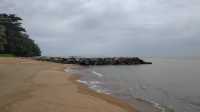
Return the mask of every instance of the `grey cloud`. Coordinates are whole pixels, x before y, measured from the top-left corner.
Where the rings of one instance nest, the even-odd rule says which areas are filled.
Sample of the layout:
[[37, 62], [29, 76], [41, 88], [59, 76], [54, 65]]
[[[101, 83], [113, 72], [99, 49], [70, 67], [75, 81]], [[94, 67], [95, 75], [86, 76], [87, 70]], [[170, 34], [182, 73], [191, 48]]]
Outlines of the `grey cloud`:
[[71, 55], [82, 55], [89, 56], [93, 55], [112, 56], [159, 56], [198, 55], [200, 54], [200, 42], [199, 38], [200, 32], [200, 15], [198, 11], [200, 10], [200, 0], [183, 0], [179, 1], [169, 0], [56, 0], [33, 0], [1, 0], [0, 8], [0, 12], [15, 13], [24, 18], [25, 27], [27, 28], [31, 38], [32, 38], [38, 42], [43, 51], [43, 55], [60, 55], [64, 56]]

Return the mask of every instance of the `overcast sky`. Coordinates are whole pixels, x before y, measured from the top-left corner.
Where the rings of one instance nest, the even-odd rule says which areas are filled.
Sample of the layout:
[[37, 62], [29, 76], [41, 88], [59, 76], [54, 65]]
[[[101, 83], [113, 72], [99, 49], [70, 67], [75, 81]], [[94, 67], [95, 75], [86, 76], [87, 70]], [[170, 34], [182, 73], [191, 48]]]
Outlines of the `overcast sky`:
[[30, 37], [36, 41], [42, 49], [43, 55], [62, 56], [69, 56], [73, 55], [84, 56], [200, 56], [200, 0], [0, 0], [0, 12], [9, 13], [14, 13], [23, 18], [23, 22]]

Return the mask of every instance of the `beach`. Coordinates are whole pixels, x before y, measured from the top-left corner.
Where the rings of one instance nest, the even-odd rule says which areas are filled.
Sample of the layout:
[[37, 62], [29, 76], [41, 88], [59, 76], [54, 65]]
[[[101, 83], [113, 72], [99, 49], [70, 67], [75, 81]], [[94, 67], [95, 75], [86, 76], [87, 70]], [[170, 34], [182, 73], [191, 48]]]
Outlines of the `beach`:
[[84, 85], [81, 84], [76, 81], [78, 78], [69, 73], [64, 72], [64, 69], [73, 66], [77, 65], [69, 65], [53, 63], [49, 62], [35, 61], [30, 59], [14, 58], [0, 58], [0, 110], [3, 112], [95, 112], [136, 112], [135, 108], [127, 103], [107, 95], [103, 94], [97, 93], [89, 89]]

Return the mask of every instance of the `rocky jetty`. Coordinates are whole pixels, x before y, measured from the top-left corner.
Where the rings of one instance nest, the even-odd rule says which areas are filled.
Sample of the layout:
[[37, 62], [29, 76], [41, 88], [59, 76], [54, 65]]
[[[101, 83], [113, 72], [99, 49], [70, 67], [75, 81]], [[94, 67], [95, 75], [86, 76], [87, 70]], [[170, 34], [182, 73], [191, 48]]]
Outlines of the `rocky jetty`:
[[146, 62], [137, 57], [120, 57], [104, 58], [93, 58], [77, 57], [70, 57], [66, 58], [58, 57], [46, 57], [42, 56], [44, 57], [34, 57], [34, 59], [42, 61], [47, 61], [66, 64], [71, 64], [88, 65], [130, 65], [147, 64], [153, 64], [150, 62]]

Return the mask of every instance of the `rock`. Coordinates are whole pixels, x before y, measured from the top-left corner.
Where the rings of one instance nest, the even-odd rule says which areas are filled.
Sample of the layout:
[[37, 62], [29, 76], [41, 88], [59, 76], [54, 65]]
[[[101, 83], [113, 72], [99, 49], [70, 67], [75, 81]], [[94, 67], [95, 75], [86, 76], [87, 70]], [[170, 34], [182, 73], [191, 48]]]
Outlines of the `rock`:
[[34, 57], [33, 59], [37, 60], [46, 61], [54, 62], [59, 63], [67, 64], [71, 64], [88, 65], [130, 65], [147, 64], [153, 64], [150, 62], [146, 62], [137, 57], [121, 57], [105, 58], [91, 58], [75, 57], [64, 58], [60, 57], [47, 57], [41, 56], [43, 57]]

